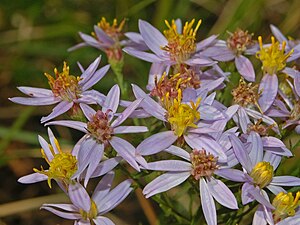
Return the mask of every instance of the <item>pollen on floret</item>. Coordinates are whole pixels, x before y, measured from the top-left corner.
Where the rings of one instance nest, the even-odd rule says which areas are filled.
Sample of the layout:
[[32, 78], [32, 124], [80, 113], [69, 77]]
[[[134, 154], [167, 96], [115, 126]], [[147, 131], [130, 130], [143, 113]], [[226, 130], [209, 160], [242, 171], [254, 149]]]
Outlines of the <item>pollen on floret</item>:
[[263, 162], [258, 162], [254, 167], [250, 173], [251, 178], [252, 177], [254, 185], [255, 185], [262, 189], [263, 188], [270, 184], [273, 178], [273, 167], [269, 162], [261, 161]]
[[178, 29], [175, 20], [172, 20], [171, 25], [166, 19], [165, 23], [168, 28], [168, 29], [164, 31], [164, 34], [168, 41], [168, 44], [165, 46], [161, 46], [162, 49], [168, 52], [171, 59], [171, 60], [175, 61], [180, 64], [181, 63], [182, 63], [190, 57], [196, 50], [196, 42], [195, 44], [196, 36], [197, 32], [200, 26], [202, 21], [200, 19], [198, 22], [195, 28], [193, 28], [195, 22], [195, 18], [190, 22], [186, 22], [181, 33]]
[[228, 48], [235, 52], [236, 54], [240, 54], [242, 53], [250, 46], [254, 43], [252, 39], [253, 34], [248, 33], [248, 31], [244, 31], [239, 28], [233, 33], [228, 32], [230, 36], [229, 37], [227, 40], [227, 44]]
[[277, 73], [285, 68], [287, 59], [290, 57], [294, 50], [293, 49], [287, 53], [285, 53], [286, 42], [284, 40], [280, 46], [280, 43], [276, 41], [274, 37], [271, 37], [271, 45], [268, 47], [264, 47], [262, 42], [262, 38], [260, 35], [258, 38], [260, 49], [256, 54], [256, 57], [261, 60], [262, 64], [262, 68], [264, 72], [269, 74], [272, 75]]
[[123, 30], [126, 20], [124, 19], [118, 24], [116, 17], [110, 25], [109, 21], [108, 23], [105, 17], [102, 17], [100, 21], [98, 22], [97, 26], [103, 30], [107, 35], [116, 41], [120, 40], [119, 39], [123, 34], [122, 30]]
[[300, 204], [299, 197], [300, 199], [300, 194], [299, 190], [294, 198], [293, 194], [290, 192], [286, 193], [282, 192], [276, 195], [272, 202], [272, 204], [275, 208], [275, 210], [273, 212], [273, 218], [275, 223], [277, 223], [286, 218], [295, 215], [295, 210]]
[[198, 107], [200, 103], [201, 99], [202, 98], [198, 98], [197, 102], [195, 103], [191, 101], [190, 104], [188, 104], [182, 103], [182, 96], [181, 89], [178, 89], [178, 94], [177, 98], [171, 99], [170, 100], [168, 92], [163, 100], [165, 108], [167, 109], [167, 113], [166, 117], [171, 126], [171, 128], [174, 132], [176, 136], [181, 137], [185, 132], [188, 127], [197, 128], [196, 122], [200, 119], [200, 112], [198, 111]]
[[276, 124], [274, 124], [267, 126], [263, 124], [262, 123], [262, 119], [258, 119], [256, 123], [252, 125], [249, 125], [247, 129], [248, 134], [249, 133], [252, 131], [253, 131], [257, 133], [261, 136], [267, 136], [269, 132], [275, 125]]
[[217, 157], [216, 157], [210, 153], [207, 153], [204, 149], [200, 150], [196, 149], [192, 149], [194, 150], [190, 153], [190, 159], [192, 164], [192, 168], [191, 175], [194, 176], [195, 179], [198, 180], [202, 177], [210, 177], [213, 175], [214, 171], [218, 169], [217, 161]]
[[74, 76], [69, 74], [69, 67], [65, 61], [64, 63], [63, 67], [63, 71], [59, 72], [56, 67], [54, 70], [55, 77], [54, 77], [47, 73], [44, 75], [48, 78], [48, 82], [53, 93], [55, 97], [61, 97], [63, 100], [71, 102], [72, 101], [79, 98], [81, 93], [81, 89], [77, 82], [81, 81], [79, 76]]

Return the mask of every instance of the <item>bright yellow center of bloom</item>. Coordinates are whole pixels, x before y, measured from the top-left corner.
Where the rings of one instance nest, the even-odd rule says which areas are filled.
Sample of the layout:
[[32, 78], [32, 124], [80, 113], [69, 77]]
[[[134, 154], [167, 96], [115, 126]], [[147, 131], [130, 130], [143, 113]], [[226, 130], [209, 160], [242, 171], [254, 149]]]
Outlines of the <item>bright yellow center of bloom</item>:
[[50, 144], [49, 147], [54, 157], [51, 161], [48, 159], [43, 149], [41, 149], [41, 152], [43, 157], [49, 165], [49, 170], [44, 170], [42, 166], [40, 170], [34, 168], [33, 170], [38, 173], [44, 174], [44, 175], [48, 176], [48, 184], [51, 189], [51, 180], [53, 179], [57, 179], [67, 184], [70, 182], [72, 176], [77, 170], [77, 160], [75, 156], [74, 156], [70, 153], [66, 152], [62, 152], [62, 151], [59, 144], [57, 140], [55, 138], [55, 143], [57, 150], [58, 148], [59, 153], [55, 154], [53, 148]]
[[95, 218], [96, 218], [96, 217], [98, 213], [98, 211], [96, 203], [91, 199], [91, 207], [89, 212], [87, 212], [82, 209], [79, 210], [79, 211], [81, 215], [84, 220], [91, 220]]
[[292, 193], [284, 193], [282, 192], [276, 195], [276, 196], [273, 200], [272, 204], [275, 208], [274, 212], [273, 213], [274, 222], [276, 223], [287, 217], [294, 216], [295, 214], [295, 210], [300, 204], [299, 199], [300, 197], [300, 193], [299, 190], [296, 194], [295, 199]]
[[250, 175], [253, 179], [254, 184], [260, 187], [260, 188], [264, 188], [266, 186], [272, 181], [273, 177], [273, 167], [269, 162], [261, 161], [263, 162], [258, 162], [252, 170], [250, 174]]
[[123, 19], [119, 25], [116, 18], [113, 21], [111, 25], [109, 22], [107, 22], [105, 17], [102, 17], [100, 21], [97, 25], [100, 28], [110, 37], [116, 41], [118, 41], [120, 36], [122, 36], [123, 35], [122, 30], [125, 24], [125, 19]]
[[286, 61], [290, 56], [293, 52], [293, 50], [286, 54], [285, 53], [286, 42], [284, 41], [283, 41], [280, 49], [280, 44], [279, 42], [275, 42], [275, 38], [271, 36], [271, 41], [272, 41], [271, 45], [268, 47], [263, 47], [262, 41], [262, 37], [260, 36], [259, 35], [258, 39], [260, 47], [260, 51], [256, 52], [256, 57], [261, 60], [262, 64], [262, 68], [264, 72], [270, 74], [270, 75], [275, 74], [279, 71], [285, 68], [286, 64]]
[[189, 58], [191, 54], [193, 54], [196, 50], [196, 45], [195, 43], [197, 30], [198, 30], [201, 24], [201, 20], [199, 20], [195, 28], [193, 28], [194, 22], [195, 24], [195, 19], [194, 19], [190, 22], [186, 22], [183, 28], [183, 29], [182, 33], [178, 33], [178, 29], [176, 24], [174, 20], [173, 19], [171, 24], [167, 21], [165, 21], [165, 23], [169, 29], [164, 31], [164, 34], [168, 41], [168, 43], [166, 46], [162, 46], [161, 48], [166, 51], [170, 53], [170, 58], [178, 63], [182, 63]]
[[51, 88], [53, 93], [56, 97], [60, 96], [63, 100], [71, 102], [73, 100], [78, 98], [81, 92], [81, 90], [79, 86], [78, 85], [79, 80], [80, 82], [80, 77], [76, 77], [72, 75], [69, 74], [69, 67], [65, 61], [64, 64], [62, 73], [58, 72], [57, 68], [54, 69], [55, 77], [55, 78], [50, 75], [51, 74], [45, 73], [45, 75], [48, 79], [48, 82]]
[[173, 100], [169, 98], [169, 94], [168, 92], [163, 100], [163, 101], [167, 110], [167, 114], [166, 116], [168, 121], [171, 125], [171, 128], [178, 137], [182, 136], [188, 127], [197, 128], [196, 122], [200, 119], [200, 113], [197, 109], [200, 103], [201, 99], [199, 98], [196, 103], [190, 101], [190, 105], [182, 103], [181, 100], [182, 100], [182, 96], [181, 89], [178, 89], [178, 97], [173, 99]]

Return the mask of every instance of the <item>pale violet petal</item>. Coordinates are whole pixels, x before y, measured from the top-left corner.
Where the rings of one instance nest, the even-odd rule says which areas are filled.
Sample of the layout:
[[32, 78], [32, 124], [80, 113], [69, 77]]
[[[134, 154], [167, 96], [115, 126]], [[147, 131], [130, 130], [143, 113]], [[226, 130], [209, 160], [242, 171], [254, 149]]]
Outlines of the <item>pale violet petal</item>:
[[216, 208], [212, 195], [206, 182], [203, 178], [200, 178], [199, 182], [200, 190], [200, 196], [203, 213], [206, 221], [207, 225], [217, 225], [217, 221]]
[[47, 122], [48, 121], [68, 111], [73, 106], [73, 102], [69, 102], [63, 101], [61, 102], [53, 108], [52, 112], [47, 116], [46, 117], [42, 117], [41, 119], [41, 123]]
[[247, 81], [254, 82], [255, 80], [255, 74], [253, 66], [250, 60], [244, 56], [242, 55], [238, 55], [240, 56], [235, 57], [235, 64], [238, 71]]

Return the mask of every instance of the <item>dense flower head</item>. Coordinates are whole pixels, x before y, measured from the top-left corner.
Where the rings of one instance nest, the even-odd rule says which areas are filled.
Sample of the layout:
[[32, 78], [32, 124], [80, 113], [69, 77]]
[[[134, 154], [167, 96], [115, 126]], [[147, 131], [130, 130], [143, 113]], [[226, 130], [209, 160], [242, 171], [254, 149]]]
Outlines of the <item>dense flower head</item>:
[[263, 188], [268, 185], [272, 181], [273, 177], [273, 167], [269, 162], [261, 161], [263, 162], [258, 162], [254, 167], [251, 172], [250, 175], [252, 177], [254, 184], [255, 185], [260, 186], [258, 187]]
[[176, 63], [181, 63], [188, 59], [196, 50], [196, 42], [195, 44], [197, 30], [198, 30], [201, 24], [201, 20], [199, 20], [195, 28], [193, 28], [194, 22], [195, 24], [195, 19], [194, 19], [190, 22], [186, 22], [183, 28], [182, 33], [179, 32], [175, 20], [172, 20], [171, 25], [166, 19], [165, 23], [169, 29], [164, 31], [164, 34], [168, 41], [168, 44], [165, 46], [161, 46], [161, 48], [169, 53], [171, 60], [178, 62]]
[[87, 124], [87, 129], [88, 131], [96, 140], [101, 142], [102, 143], [107, 144], [108, 140], [110, 140], [112, 136], [113, 130], [114, 129], [110, 126], [109, 117], [109, 110], [105, 113], [100, 110], [98, 110], [94, 116], [93, 114], [91, 121], [90, 120]]
[[256, 57], [261, 60], [262, 64], [262, 68], [264, 72], [269, 74], [271, 75], [275, 74], [285, 68], [287, 59], [290, 57], [293, 52], [293, 50], [292, 50], [287, 53], [285, 53], [286, 42], [284, 40], [281, 45], [281, 47], [279, 42], [275, 41], [275, 37], [271, 37], [271, 41], [272, 41], [271, 45], [268, 47], [264, 47], [262, 42], [262, 38], [260, 35], [258, 38], [260, 49], [256, 54]]
[[79, 98], [81, 91], [80, 86], [79, 88], [78, 82], [80, 81], [80, 77], [79, 76], [75, 77], [75, 76], [69, 74], [69, 67], [66, 62], [64, 62], [63, 71], [61, 72], [58, 71], [57, 68], [54, 69], [55, 77], [54, 77], [47, 73], [45, 73], [45, 75], [48, 79], [49, 84], [55, 97], [61, 97], [63, 100], [71, 102], [75, 99]]
[[275, 125], [276, 124], [274, 124], [267, 126], [263, 124], [262, 123], [262, 119], [258, 119], [255, 124], [251, 124], [248, 126], [247, 133], [251, 133], [249, 132], [253, 131], [257, 133], [261, 136], [267, 136], [269, 132]]
[[73, 174], [77, 171], [77, 160], [75, 156], [68, 152], [64, 152], [62, 151], [58, 142], [56, 138], [55, 141], [56, 148], [59, 152], [55, 154], [53, 148], [50, 144], [49, 147], [53, 155], [53, 159], [51, 160], [50, 161], [42, 148], [41, 151], [43, 157], [49, 165], [49, 169], [45, 171], [41, 165], [41, 170], [35, 169], [36, 168], [32, 169], [37, 173], [43, 174], [47, 176], [48, 176], [48, 184], [51, 189], [51, 180], [53, 179], [57, 179], [61, 181], [65, 184], [69, 183]]
[[191, 173], [193, 177], [194, 176], [195, 179], [198, 180], [202, 177], [211, 177], [216, 169], [218, 169], [217, 160], [217, 158], [212, 154], [208, 152], [208, 154], [203, 148], [202, 150], [194, 149], [193, 150], [190, 154], [190, 160], [192, 164], [192, 169]]
[[248, 31], [241, 30], [239, 27], [234, 33], [229, 33], [230, 36], [229, 37], [226, 42], [227, 42], [227, 44], [228, 48], [235, 52], [236, 54], [240, 54], [244, 52], [247, 48], [248, 47], [254, 43], [252, 39], [253, 34], [249, 34]]
[[[116, 18], [113, 21], [111, 25], [109, 22], [107, 22], [105, 17], [102, 17], [100, 21], [100, 22], [97, 23], [97, 26], [103, 30], [107, 35], [116, 41], [118, 41], [121, 36], [123, 36], [122, 30], [125, 24], [125, 19], [122, 20], [119, 25]], [[96, 37], [94, 33], [92, 35]], [[101, 41], [100, 39], [99, 41]]]
[[276, 195], [272, 202], [272, 204], [275, 208], [275, 210], [273, 212], [273, 219], [275, 223], [277, 223], [284, 219], [295, 215], [295, 210], [299, 205], [300, 204], [299, 200], [300, 196], [300, 192], [298, 191], [295, 196], [295, 198], [291, 192], [286, 193], [282, 192]]
[[232, 90], [233, 99], [235, 103], [241, 105], [239, 106], [245, 107], [249, 105], [254, 105], [258, 106], [257, 102], [259, 97], [258, 87], [257, 83], [256, 85], [254, 85], [251, 83], [246, 83], [244, 79], [242, 77], [239, 82], [239, 86]]
[[164, 105], [167, 110], [167, 114], [166, 117], [168, 121], [171, 125], [171, 128], [178, 137], [182, 136], [188, 127], [198, 128], [197, 127], [196, 123], [200, 118], [200, 113], [197, 109], [200, 103], [200, 97], [196, 103], [192, 102], [191, 101], [189, 106], [189, 104], [182, 103], [182, 94], [181, 89], [178, 89], [178, 94], [177, 98], [171, 99], [170, 98], [168, 92], [166, 95], [164, 99], [163, 98]]

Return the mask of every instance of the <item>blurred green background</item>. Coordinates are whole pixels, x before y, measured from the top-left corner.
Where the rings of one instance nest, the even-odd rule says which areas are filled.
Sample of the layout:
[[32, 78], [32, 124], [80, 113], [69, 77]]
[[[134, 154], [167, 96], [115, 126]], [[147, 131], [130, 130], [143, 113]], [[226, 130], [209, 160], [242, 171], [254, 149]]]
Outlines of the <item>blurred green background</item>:
[[[165, 29], [164, 20], [180, 18], [184, 21], [194, 19], [203, 19], [202, 24], [198, 32], [198, 40], [202, 40], [212, 34], [220, 34], [220, 38], [227, 38], [226, 31], [233, 31], [238, 27], [254, 32], [254, 37], [261, 35], [267, 39], [270, 35], [269, 24], [277, 25], [286, 34], [295, 38], [299, 37], [300, 15], [300, 2], [296, 0], [191, 0], [88, 0], [0, 0], [0, 166], [0, 225], [9, 224], [74, 224], [44, 211], [39, 211], [39, 206], [44, 202], [48, 201], [56, 202], [64, 199], [63, 195], [58, 195], [47, 197], [41, 199], [36, 197], [58, 193], [55, 189], [50, 191], [46, 183], [29, 185], [22, 185], [15, 182], [20, 176], [31, 173], [33, 167], [37, 167], [41, 164], [37, 134], [47, 138], [46, 129], [38, 122], [42, 116], [50, 113], [52, 107], [29, 107], [17, 105], [7, 101], [8, 97], [23, 95], [15, 88], [19, 86], [48, 87], [44, 72], [53, 74], [54, 66], [61, 70], [63, 61], [67, 61], [70, 66], [71, 73], [75, 75], [81, 75], [75, 62], [79, 61], [83, 66], [87, 66], [101, 53], [97, 50], [90, 47], [86, 47], [72, 52], [67, 52], [68, 48], [80, 42], [78, 31], [90, 34], [94, 25], [104, 16], [110, 22], [116, 17], [119, 21], [127, 17], [127, 21], [124, 31], [138, 31], [138, 19], [145, 19], [161, 30]], [[144, 212], [133, 194], [116, 211], [117, 218], [115, 220], [117, 224], [149, 224]], [[125, 60], [125, 80], [129, 83], [136, 83], [143, 86], [147, 83], [147, 76], [150, 64], [126, 55]], [[61, 128], [55, 131], [64, 140], [65, 146], [71, 148], [71, 144], [77, 137], [67, 129]], [[105, 93], [115, 83], [109, 74], [95, 87]], [[100, 66], [107, 64], [107, 60], [104, 56]], [[27, 202], [19, 200], [29, 199]]]

